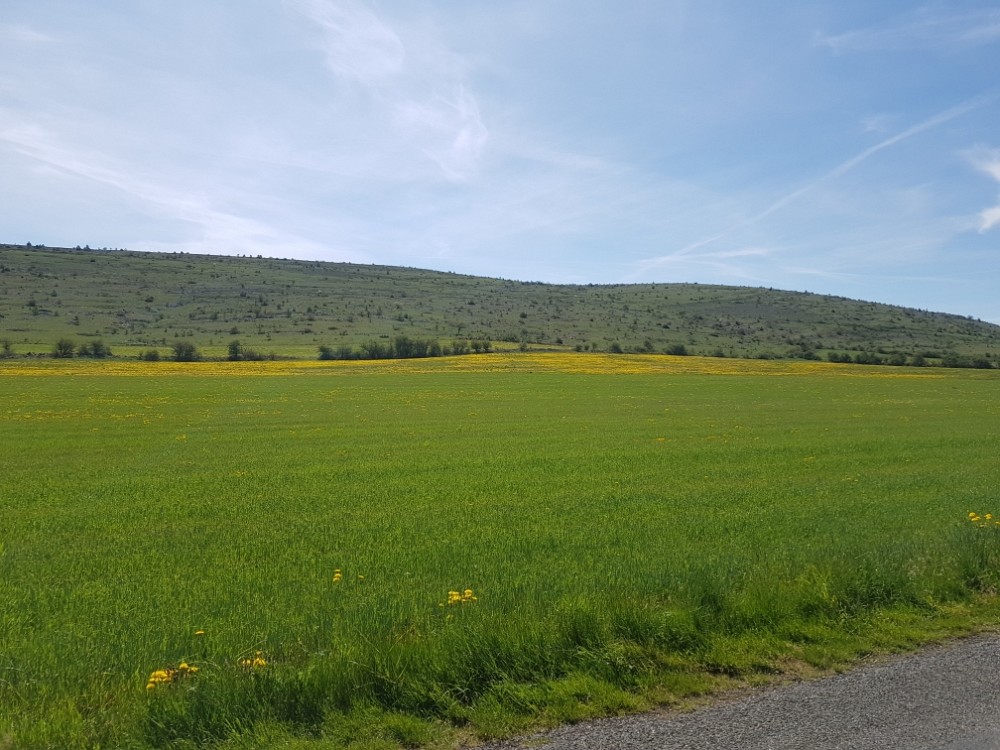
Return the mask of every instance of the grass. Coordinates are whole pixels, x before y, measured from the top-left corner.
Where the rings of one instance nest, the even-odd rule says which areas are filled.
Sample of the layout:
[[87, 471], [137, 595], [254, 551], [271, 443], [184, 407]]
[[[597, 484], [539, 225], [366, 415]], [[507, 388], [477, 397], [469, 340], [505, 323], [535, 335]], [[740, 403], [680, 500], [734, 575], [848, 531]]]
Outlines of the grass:
[[807, 293], [694, 284], [555, 285], [482, 278], [407, 268], [255, 258], [130, 252], [73, 251], [0, 245], [0, 336], [17, 355], [50, 353], [59, 339], [67, 338], [78, 346], [101, 340], [117, 355], [134, 357], [152, 348], [167, 356], [174, 342], [193, 342], [208, 356], [223, 358], [231, 340], [262, 355], [316, 359], [319, 346], [354, 348], [403, 336], [448, 344], [457, 339], [485, 339], [515, 348], [521, 345], [565, 350], [666, 352], [681, 347], [690, 354], [779, 358], [825, 357], [830, 353], [864, 354], [901, 361], [918, 354], [933, 362], [997, 367], [1000, 326], [956, 316]]
[[[446, 746], [464, 737], [496, 737], [534, 726], [688, 700], [727, 686], [834, 667], [868, 652], [895, 649], [996, 621], [1000, 528], [971, 522], [966, 514], [997, 510], [997, 373], [690, 358], [497, 354], [433, 360], [365, 363], [152, 363], [10, 360], [0, 368], [0, 441], [5, 447], [0, 549], [0, 732], [18, 747], [352, 747]], [[146, 690], [151, 673], [185, 662], [199, 670]]]

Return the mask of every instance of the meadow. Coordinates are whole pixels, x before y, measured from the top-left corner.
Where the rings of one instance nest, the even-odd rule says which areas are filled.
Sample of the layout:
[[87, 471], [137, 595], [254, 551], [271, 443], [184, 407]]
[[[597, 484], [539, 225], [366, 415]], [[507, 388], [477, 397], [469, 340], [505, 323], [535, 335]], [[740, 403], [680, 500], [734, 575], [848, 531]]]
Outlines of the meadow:
[[863, 367], [804, 362], [575, 354], [496, 354], [388, 362], [161, 362], [10, 360], [0, 363], [2, 472], [0, 533], [0, 747], [355, 748], [438, 746], [511, 734], [528, 727], [685, 701], [730, 686], [842, 667], [861, 654], [896, 649], [994, 623], [1000, 570], [999, 502], [1000, 374], [995, 371]]

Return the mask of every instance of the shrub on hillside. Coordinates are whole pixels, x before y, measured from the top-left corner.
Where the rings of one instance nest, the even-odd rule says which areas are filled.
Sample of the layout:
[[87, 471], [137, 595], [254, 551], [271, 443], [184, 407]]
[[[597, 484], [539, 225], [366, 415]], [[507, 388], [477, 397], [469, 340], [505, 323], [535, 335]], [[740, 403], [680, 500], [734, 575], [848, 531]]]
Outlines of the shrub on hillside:
[[179, 341], [172, 344], [173, 356], [174, 361], [179, 362], [191, 362], [198, 361], [202, 358], [197, 348], [193, 343], [184, 341]]
[[63, 338], [58, 340], [53, 350], [52, 355], [55, 358], [71, 358], [74, 356], [75, 348], [74, 342], [69, 339]]
[[102, 358], [112, 356], [111, 348], [100, 339], [95, 339], [93, 342], [81, 344], [77, 350], [77, 356], [83, 357]]

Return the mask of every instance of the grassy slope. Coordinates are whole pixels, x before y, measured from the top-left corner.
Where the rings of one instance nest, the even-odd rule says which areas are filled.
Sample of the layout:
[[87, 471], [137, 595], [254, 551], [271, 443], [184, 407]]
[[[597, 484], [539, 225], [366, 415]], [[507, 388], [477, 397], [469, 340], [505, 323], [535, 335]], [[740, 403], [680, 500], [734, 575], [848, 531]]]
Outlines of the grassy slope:
[[67, 336], [80, 343], [100, 337], [121, 355], [157, 346], [165, 353], [178, 338], [189, 339], [211, 355], [220, 356], [233, 338], [260, 352], [312, 358], [320, 345], [335, 347], [401, 335], [442, 340], [474, 338], [608, 351], [615, 343], [627, 351], [660, 350], [683, 344], [689, 353], [752, 357], [764, 354], [787, 356], [809, 351], [874, 352], [937, 355], [947, 351], [996, 361], [1000, 347], [1000, 327], [962, 317], [806, 293], [690, 284], [656, 284], [576, 286], [517, 282], [395, 267], [214, 256], [59, 250], [0, 245], [0, 339], [9, 340], [17, 353], [49, 353], [57, 339]]
[[[572, 355], [496, 355], [385, 363], [162, 363], [17, 360], [4, 369], [0, 443], [7, 447], [0, 534], [0, 737], [10, 731], [17, 747], [164, 746], [172, 739], [241, 736], [230, 747], [391, 747], [433, 738], [456, 722], [481, 736], [502, 735], [536, 721], [560, 721], [674, 701], [717, 685], [722, 677], [756, 680], [797, 663], [823, 668], [872, 649], [891, 648], [988, 619], [990, 603], [975, 596], [998, 586], [999, 529], [969, 525], [966, 512], [995, 510], [998, 373], [685, 358]], [[146, 692], [149, 673], [185, 660], [202, 667], [196, 678]], [[474, 604], [440, 607], [448, 591], [469, 587], [479, 596]], [[260, 649], [268, 664], [257, 673], [237, 666]], [[289, 732], [314, 738], [285, 745]]]

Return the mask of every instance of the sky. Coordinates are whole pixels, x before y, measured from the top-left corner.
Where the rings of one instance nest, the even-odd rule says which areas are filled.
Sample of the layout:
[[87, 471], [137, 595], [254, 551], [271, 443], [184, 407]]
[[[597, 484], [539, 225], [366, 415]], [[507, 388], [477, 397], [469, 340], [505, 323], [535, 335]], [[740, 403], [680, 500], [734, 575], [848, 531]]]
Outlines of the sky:
[[809, 291], [960, 314], [1000, 323], [1000, 10], [995, 2], [895, 2], [888, 0], [616, 0], [87, 0], [0, 0], [0, 242], [343, 261], [406, 266], [527, 281], [570, 283], [695, 282]]

